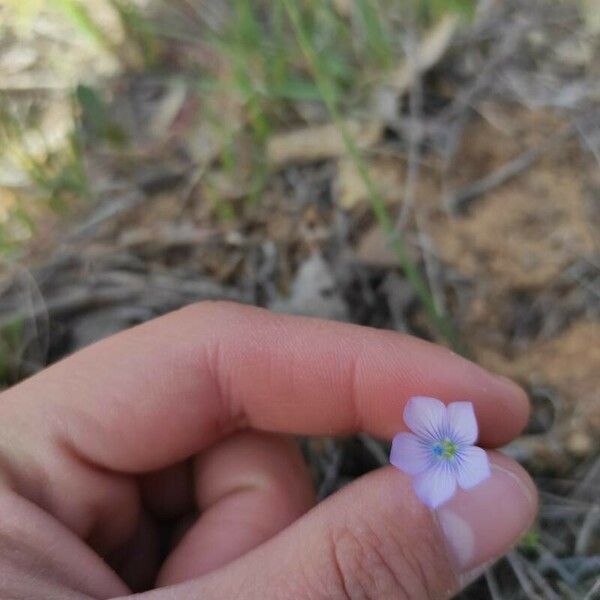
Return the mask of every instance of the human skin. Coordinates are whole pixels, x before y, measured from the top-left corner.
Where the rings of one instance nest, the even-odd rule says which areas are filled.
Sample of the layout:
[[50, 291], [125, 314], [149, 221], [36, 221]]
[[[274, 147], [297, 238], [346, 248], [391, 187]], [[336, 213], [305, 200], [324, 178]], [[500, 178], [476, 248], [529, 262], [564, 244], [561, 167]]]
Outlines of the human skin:
[[[479, 445], [489, 449], [510, 442], [526, 424], [529, 409], [526, 395], [514, 384], [489, 373], [444, 348], [397, 333], [311, 319], [271, 314], [261, 309], [227, 303], [199, 303], [96, 343], [1, 394], [0, 402], [0, 599], [15, 600], [80, 600], [118, 598], [122, 600], [337, 599], [450, 598], [485, 566], [508, 550], [531, 524], [536, 510], [536, 490], [524, 470], [502, 454], [491, 450], [492, 476], [470, 492], [460, 492], [435, 514], [422, 505], [412, 492], [410, 478], [389, 466], [365, 475], [315, 507], [311, 478], [291, 435], [343, 435], [364, 431], [386, 440], [405, 428], [402, 418], [404, 404], [413, 395], [433, 396], [447, 403], [463, 399], [473, 402], [480, 429]], [[182, 519], [181, 534], [163, 563], [158, 562], [156, 518]], [[135, 594], [124, 581], [154, 581], [151, 590]]]

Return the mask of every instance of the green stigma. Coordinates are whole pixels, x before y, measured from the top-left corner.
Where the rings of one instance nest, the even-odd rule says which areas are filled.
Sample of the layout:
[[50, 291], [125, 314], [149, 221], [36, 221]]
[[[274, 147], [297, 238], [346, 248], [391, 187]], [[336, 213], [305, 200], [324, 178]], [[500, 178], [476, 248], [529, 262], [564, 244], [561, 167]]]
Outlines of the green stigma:
[[453, 459], [457, 454], [458, 448], [457, 444], [448, 438], [445, 439], [435, 444], [433, 451], [435, 455], [439, 457], [444, 459], [449, 460]]

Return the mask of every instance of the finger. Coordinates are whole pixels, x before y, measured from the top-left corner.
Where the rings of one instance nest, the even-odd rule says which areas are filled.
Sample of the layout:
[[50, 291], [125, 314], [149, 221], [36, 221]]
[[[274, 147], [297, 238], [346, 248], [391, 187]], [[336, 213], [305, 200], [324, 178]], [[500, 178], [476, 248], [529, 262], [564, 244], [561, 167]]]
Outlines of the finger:
[[19, 489], [83, 537], [95, 536], [99, 547], [123, 543], [133, 532], [139, 507], [138, 488], [114, 472], [143, 472], [162, 468], [191, 456], [237, 428], [250, 426], [262, 430], [316, 434], [334, 434], [362, 430], [387, 438], [403, 427], [402, 413], [405, 402], [414, 394], [436, 396], [446, 401], [471, 399], [479, 418], [482, 445], [500, 445], [515, 436], [525, 424], [529, 408], [524, 393], [513, 384], [496, 377], [447, 350], [407, 336], [356, 326], [273, 314], [261, 309], [222, 303], [206, 303], [184, 309], [97, 343], [4, 393], [0, 407], [0, 456]]
[[62, 432], [83, 456], [94, 463], [117, 471], [141, 471], [161, 468], [193, 454], [241, 424], [259, 429], [308, 434], [346, 433], [360, 429], [387, 438], [401, 428], [404, 402], [413, 394], [432, 395], [447, 401], [472, 399], [480, 423], [482, 444], [499, 445], [513, 438], [524, 425], [528, 412], [527, 399], [520, 389], [443, 348], [396, 333], [305, 318], [276, 315], [260, 309], [224, 303], [207, 303], [184, 309], [115, 336], [86, 349], [10, 390], [4, 404], [33, 403], [45, 425], [57, 423], [45, 420], [49, 412], [61, 411], [70, 428]]
[[70, 531], [33, 503], [13, 492], [2, 492], [0, 496], [0, 599], [52, 600], [81, 600], [85, 598], [103, 600], [130, 593], [127, 587], [99, 556]]
[[308, 472], [299, 450], [293, 441], [282, 436], [252, 432], [242, 432], [231, 436], [210, 448], [196, 459], [195, 478], [196, 496], [201, 515], [198, 521], [191, 527], [163, 565], [158, 580], [159, 585], [168, 585], [193, 578], [216, 568], [240, 556], [271, 537], [306, 512], [314, 504], [314, 493]]
[[132, 600], [177, 600], [237, 598], [248, 600], [284, 598], [376, 598], [380, 600], [394, 600], [398, 598], [446, 599], [451, 597], [488, 563], [504, 554], [531, 524], [536, 508], [535, 488], [525, 473], [516, 463], [497, 453], [492, 453], [492, 476], [470, 492], [460, 492], [435, 514], [425, 508], [412, 493], [409, 480], [395, 469], [388, 467], [365, 476], [322, 503], [282, 533], [246, 556], [215, 572], [177, 586], [136, 596]]

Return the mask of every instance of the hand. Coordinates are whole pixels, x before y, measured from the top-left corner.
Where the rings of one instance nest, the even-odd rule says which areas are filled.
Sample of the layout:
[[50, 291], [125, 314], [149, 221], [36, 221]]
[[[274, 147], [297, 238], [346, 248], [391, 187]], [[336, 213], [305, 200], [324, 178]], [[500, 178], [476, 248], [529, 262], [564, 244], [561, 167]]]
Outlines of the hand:
[[[403, 428], [403, 405], [411, 395], [430, 395], [449, 401], [467, 399], [473, 401], [480, 426], [480, 444], [489, 448], [509, 442], [524, 427], [528, 413], [527, 399], [519, 388], [440, 347], [396, 333], [310, 319], [276, 315], [260, 309], [220, 303], [205, 303], [184, 309], [99, 342], [3, 393], [0, 403], [0, 598], [39, 600], [125, 599], [154, 600], [450, 598], [489, 562], [501, 556], [529, 526], [537, 508], [533, 483], [517, 464], [496, 452], [490, 452], [492, 476], [478, 487], [458, 494], [434, 514], [416, 499], [407, 476], [389, 466], [366, 475], [312, 509], [313, 497], [309, 474], [289, 435], [348, 434], [362, 430], [386, 439]], [[183, 519], [195, 507], [201, 513], [158, 565], [157, 519]], [[125, 581], [138, 582], [156, 578], [156, 589], [134, 596]]]

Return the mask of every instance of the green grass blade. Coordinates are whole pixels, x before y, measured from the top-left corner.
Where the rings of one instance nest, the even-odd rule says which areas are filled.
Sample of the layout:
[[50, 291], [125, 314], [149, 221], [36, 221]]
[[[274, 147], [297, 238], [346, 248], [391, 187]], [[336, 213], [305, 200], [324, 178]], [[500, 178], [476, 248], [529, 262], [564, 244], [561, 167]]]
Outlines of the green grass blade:
[[94, 20], [82, 2], [78, 0], [55, 0], [55, 4], [71, 21], [79, 30], [91, 40], [100, 46], [113, 53], [115, 52], [114, 45], [103, 30]]
[[359, 16], [363, 27], [366, 40], [367, 52], [373, 55], [381, 67], [390, 67], [393, 60], [393, 50], [387, 32], [381, 22], [377, 3], [373, 0], [357, 0], [356, 4]]
[[323, 99], [332, 118], [343, 138], [348, 155], [355, 165], [368, 192], [373, 211], [379, 224], [396, 254], [400, 265], [424, 307], [428, 316], [439, 333], [458, 351], [465, 352], [451, 320], [445, 315], [439, 312], [430, 289], [417, 268], [408, 255], [383, 198], [372, 180], [365, 162], [353, 138], [347, 130], [336, 103], [334, 89], [330, 80], [321, 65], [320, 56], [314, 49], [302, 21], [301, 15], [294, 0], [281, 0], [291, 21], [299, 44], [310, 66]]

